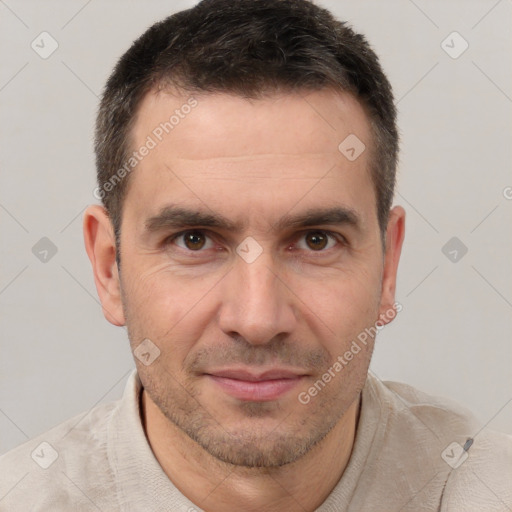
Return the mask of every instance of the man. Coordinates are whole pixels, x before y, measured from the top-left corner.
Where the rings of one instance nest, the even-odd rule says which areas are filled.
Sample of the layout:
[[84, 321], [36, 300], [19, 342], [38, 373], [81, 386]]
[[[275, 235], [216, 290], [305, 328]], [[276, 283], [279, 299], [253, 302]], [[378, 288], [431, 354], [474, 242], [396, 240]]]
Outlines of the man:
[[401, 384], [383, 383], [367, 373], [377, 332], [402, 309], [395, 299], [396, 275], [404, 233], [405, 211], [400, 207], [391, 208], [398, 148], [395, 110], [390, 86], [365, 38], [306, 0], [206, 0], [151, 27], [120, 60], [106, 86], [98, 117], [96, 136], [98, 187], [94, 193], [104, 204], [87, 208], [83, 231], [105, 317], [114, 325], [127, 327], [136, 366], [120, 402], [97, 407], [20, 446], [0, 459], [0, 510], [207, 511], [433, 511], [510, 510], [512, 443], [505, 435], [482, 430], [465, 410]]

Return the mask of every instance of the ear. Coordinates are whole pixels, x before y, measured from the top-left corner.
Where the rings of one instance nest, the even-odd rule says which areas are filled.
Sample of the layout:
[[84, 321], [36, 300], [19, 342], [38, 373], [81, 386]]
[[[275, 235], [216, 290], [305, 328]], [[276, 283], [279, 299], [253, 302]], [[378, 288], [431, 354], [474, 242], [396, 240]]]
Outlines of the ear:
[[379, 324], [384, 325], [392, 321], [399, 309], [395, 304], [395, 296], [397, 272], [403, 242], [405, 233], [405, 211], [401, 206], [396, 206], [390, 212], [386, 233], [386, 239], [382, 282], [381, 297], [379, 312]]
[[96, 287], [102, 306], [103, 313], [107, 321], [117, 326], [123, 326], [125, 321], [121, 298], [119, 275], [116, 259], [115, 237], [113, 228], [109, 217], [105, 209], [98, 205], [88, 206], [85, 212], [83, 226], [84, 240], [87, 253], [92, 265]]

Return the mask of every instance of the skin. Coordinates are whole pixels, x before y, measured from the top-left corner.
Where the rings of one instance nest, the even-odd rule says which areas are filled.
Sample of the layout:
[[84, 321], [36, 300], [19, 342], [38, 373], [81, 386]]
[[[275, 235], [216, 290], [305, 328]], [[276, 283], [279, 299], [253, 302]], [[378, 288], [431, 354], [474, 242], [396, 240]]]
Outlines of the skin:
[[[360, 398], [375, 343], [373, 339], [305, 405], [298, 400], [299, 393], [308, 391], [366, 327], [388, 323], [395, 299], [396, 274], [404, 234], [405, 212], [401, 207], [392, 208], [383, 249], [377, 217], [375, 193], [368, 170], [371, 142], [368, 119], [362, 106], [348, 94], [325, 90], [302, 94], [283, 94], [253, 101], [225, 94], [197, 96], [198, 106], [138, 164], [132, 173], [124, 202], [120, 248], [121, 270], [116, 266], [114, 231], [102, 206], [89, 206], [84, 219], [84, 238], [105, 316], [113, 325], [127, 325], [132, 349], [148, 338], [161, 352], [148, 367], [135, 358], [143, 388], [142, 405], [144, 424], [150, 445], [164, 471], [180, 491], [205, 511], [313, 511], [324, 501], [339, 480], [349, 460], [356, 432]], [[238, 366], [256, 372], [283, 367], [301, 375], [289, 390], [270, 400], [235, 398], [207, 374]], [[143, 99], [133, 133], [133, 147], [141, 146], [157, 125], [188, 100], [186, 95], [153, 91]], [[150, 232], [147, 223], [169, 205], [226, 217], [235, 227], [163, 226]], [[320, 224], [301, 228], [282, 221], [313, 209], [341, 207], [353, 213], [358, 224]], [[338, 145], [353, 132], [368, 148], [352, 163], [339, 152]], [[235, 250], [250, 235], [263, 250], [253, 263], [247, 263]], [[173, 235], [200, 227], [193, 244]]]

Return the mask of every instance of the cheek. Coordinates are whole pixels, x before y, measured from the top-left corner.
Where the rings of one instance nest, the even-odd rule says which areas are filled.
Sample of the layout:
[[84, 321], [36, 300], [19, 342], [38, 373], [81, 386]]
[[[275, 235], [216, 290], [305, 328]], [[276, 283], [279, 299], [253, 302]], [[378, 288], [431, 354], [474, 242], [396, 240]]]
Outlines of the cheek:
[[373, 270], [369, 271], [346, 272], [333, 275], [331, 279], [324, 279], [314, 285], [303, 282], [300, 287], [301, 309], [306, 322], [311, 326], [316, 326], [317, 336], [325, 341], [327, 349], [332, 356], [339, 354], [340, 350], [366, 328], [373, 325], [378, 316], [380, 300], [380, 278], [378, 272]]
[[171, 352], [175, 360], [183, 360], [190, 348], [200, 337], [212, 315], [210, 296], [217, 280], [205, 279], [184, 279], [177, 277], [168, 265], [162, 264], [142, 269], [135, 259], [125, 265], [122, 277], [123, 297], [127, 323], [132, 343], [137, 344], [141, 339], [148, 338], [157, 344], [162, 352]]

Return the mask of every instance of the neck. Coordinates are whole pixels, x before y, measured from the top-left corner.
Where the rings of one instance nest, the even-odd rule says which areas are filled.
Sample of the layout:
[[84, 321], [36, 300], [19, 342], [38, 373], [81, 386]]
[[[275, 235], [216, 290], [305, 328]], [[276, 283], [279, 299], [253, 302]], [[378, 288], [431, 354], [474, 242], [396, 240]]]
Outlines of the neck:
[[141, 400], [144, 428], [153, 452], [164, 472], [182, 494], [207, 512], [237, 512], [241, 510], [252, 512], [264, 510], [268, 512], [303, 512], [314, 511], [323, 503], [339, 481], [349, 461], [355, 437], [359, 411], [360, 397], [352, 404], [328, 435], [300, 459], [290, 464], [273, 468], [249, 468], [227, 464], [212, 456], [167, 419], [143, 390]]

